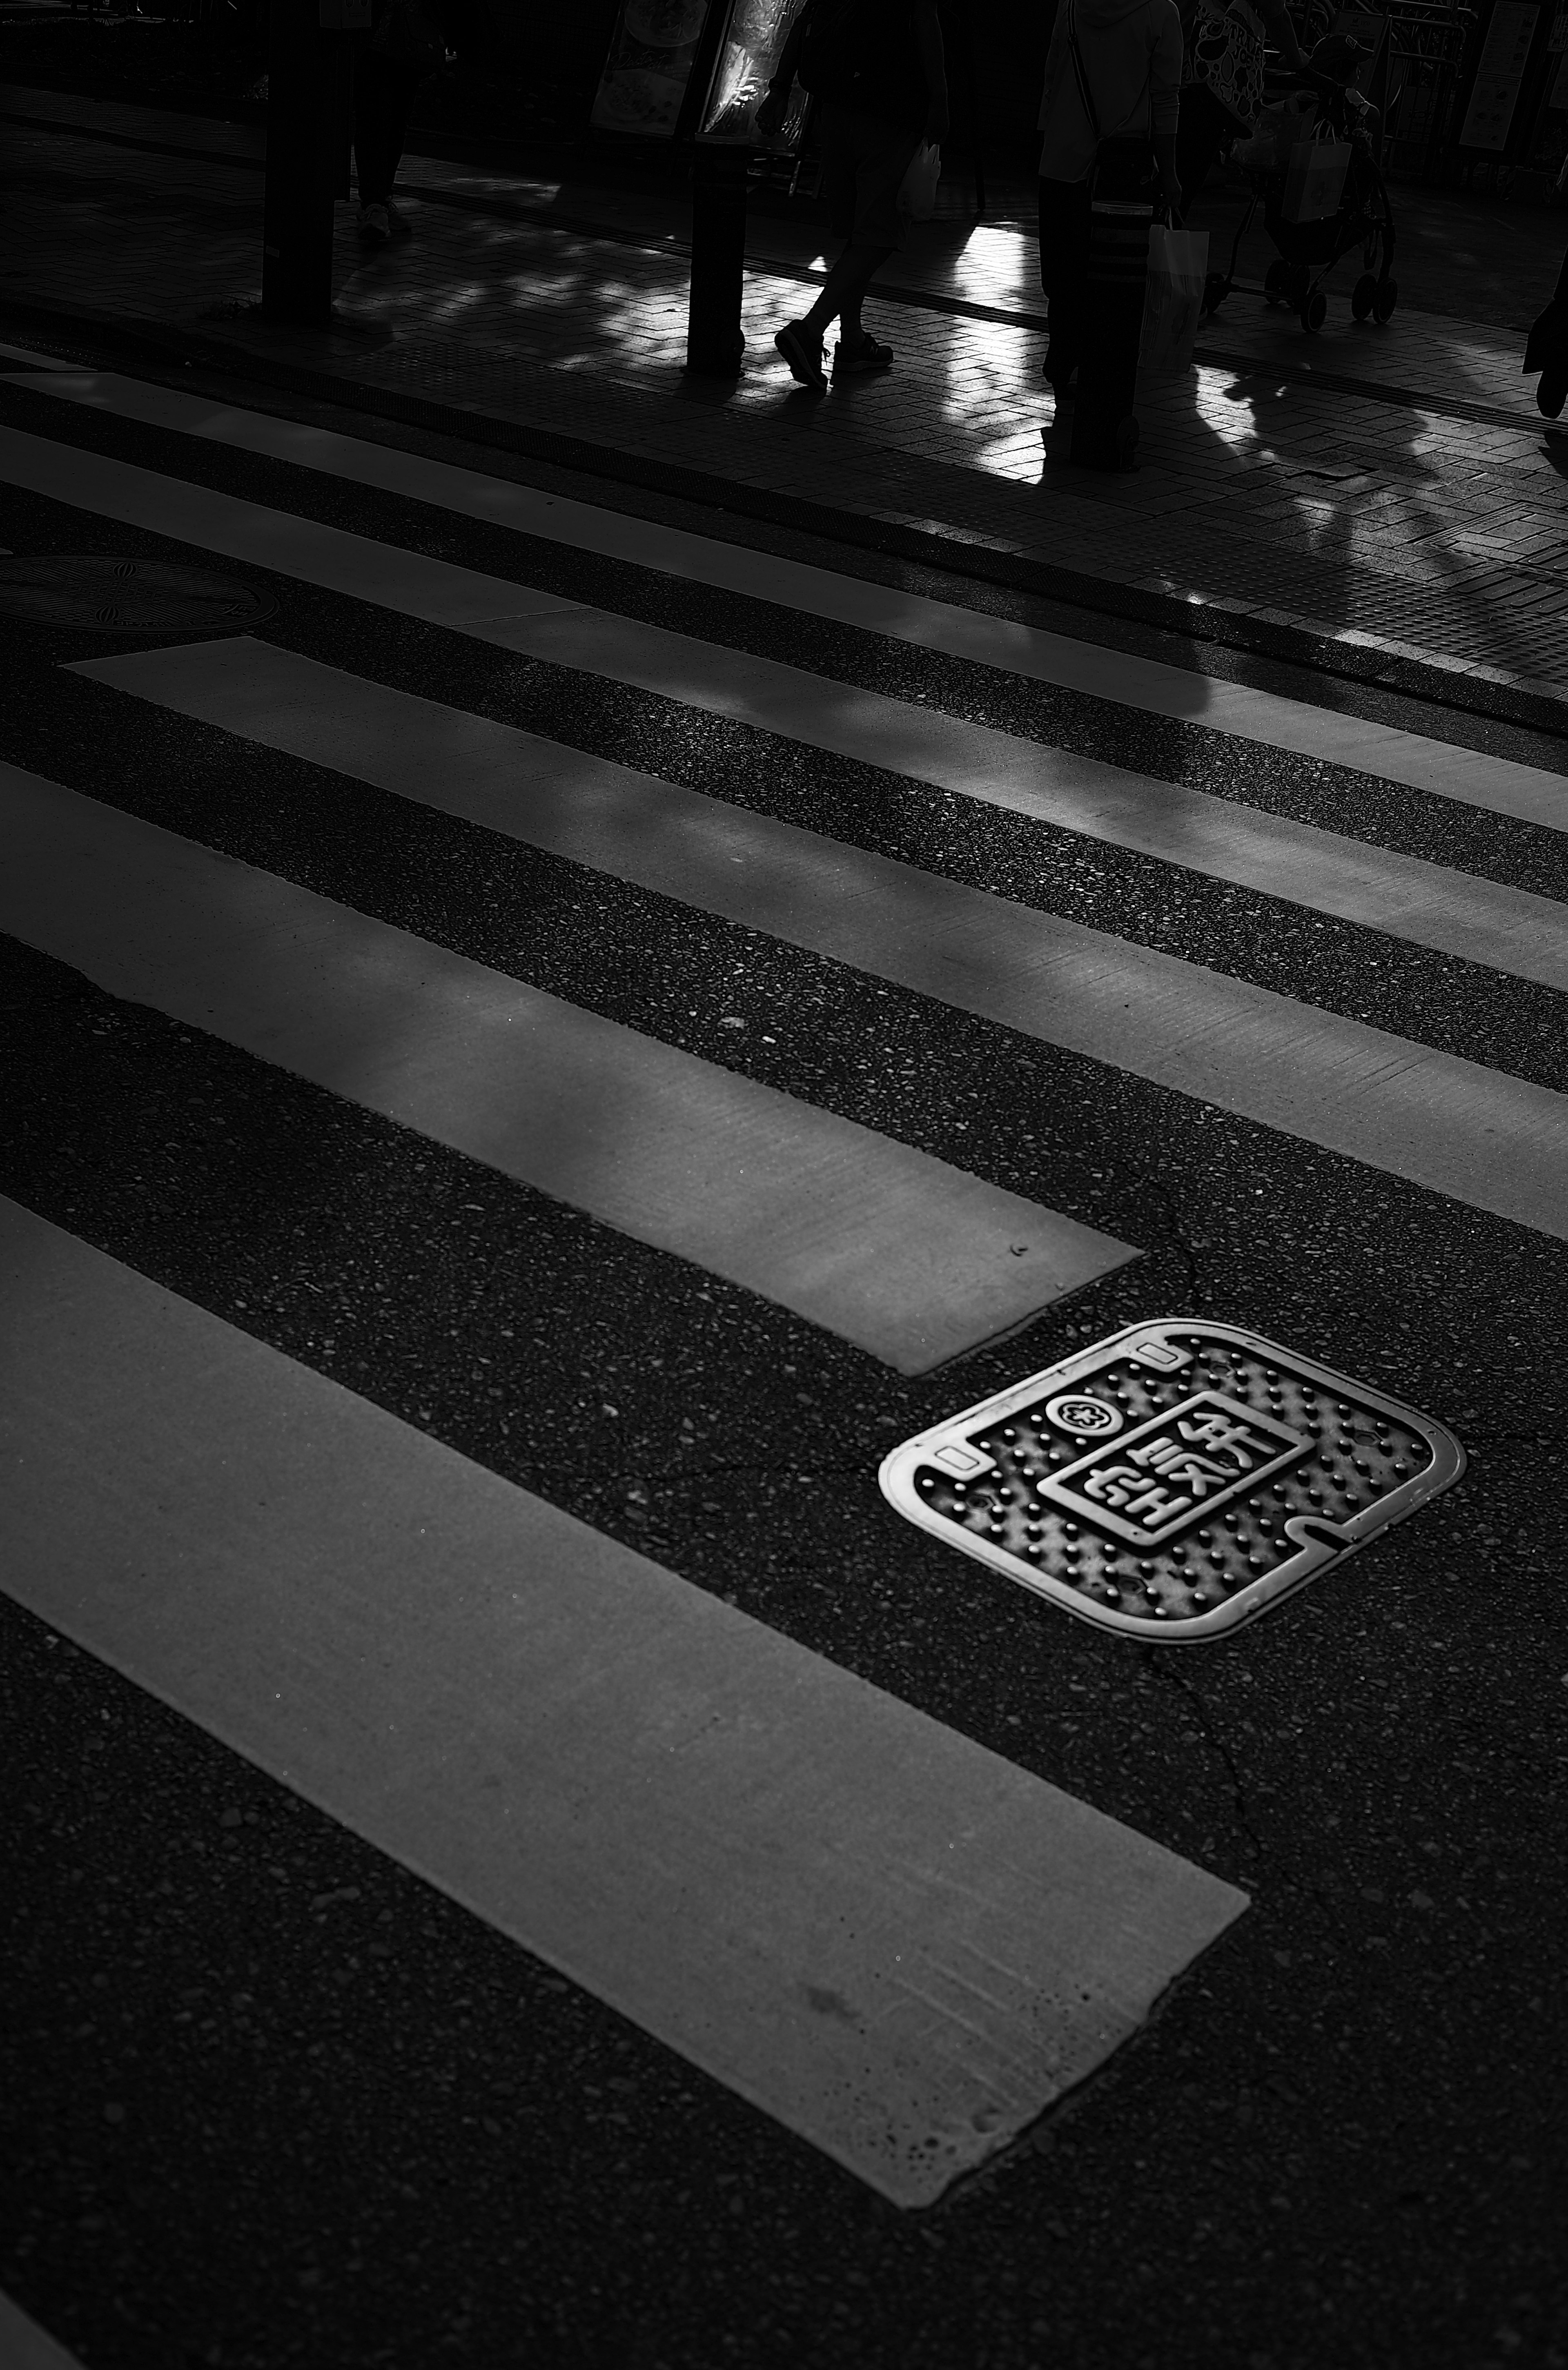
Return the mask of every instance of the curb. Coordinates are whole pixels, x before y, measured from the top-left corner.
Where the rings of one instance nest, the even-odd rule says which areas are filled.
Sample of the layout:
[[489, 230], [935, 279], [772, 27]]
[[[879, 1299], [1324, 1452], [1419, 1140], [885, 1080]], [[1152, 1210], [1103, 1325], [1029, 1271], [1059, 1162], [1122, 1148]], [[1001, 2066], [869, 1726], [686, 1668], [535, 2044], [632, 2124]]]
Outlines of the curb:
[[32, 302], [3, 298], [0, 315], [46, 335], [184, 369], [200, 366], [246, 377], [277, 390], [616, 483], [1049, 600], [1055, 604], [1144, 626], [1190, 643], [1207, 643], [1568, 741], [1568, 701], [1371, 647], [1227, 609], [1217, 603], [1188, 601], [1037, 559], [990, 541], [842, 510], [548, 430], [536, 428], [268, 357], [224, 339], [130, 317], [69, 314]]

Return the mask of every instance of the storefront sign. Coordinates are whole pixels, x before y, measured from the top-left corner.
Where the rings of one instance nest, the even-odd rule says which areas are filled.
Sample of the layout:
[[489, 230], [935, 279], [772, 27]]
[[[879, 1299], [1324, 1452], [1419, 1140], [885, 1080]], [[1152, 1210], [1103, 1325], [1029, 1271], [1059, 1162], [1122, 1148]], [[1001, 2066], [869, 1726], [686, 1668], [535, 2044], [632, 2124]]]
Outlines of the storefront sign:
[[790, 94], [782, 128], [776, 135], [765, 136], [756, 132], [755, 119], [804, 0], [729, 0], [727, 17], [698, 132], [703, 141], [784, 153], [797, 146], [810, 100], [798, 84]]
[[1460, 136], [1460, 147], [1500, 153], [1505, 149], [1539, 13], [1539, 7], [1526, 0], [1496, 0], [1487, 30]]
[[591, 115], [591, 123], [599, 129], [655, 138], [669, 138], [675, 129], [708, 15], [709, 0], [622, 0]]

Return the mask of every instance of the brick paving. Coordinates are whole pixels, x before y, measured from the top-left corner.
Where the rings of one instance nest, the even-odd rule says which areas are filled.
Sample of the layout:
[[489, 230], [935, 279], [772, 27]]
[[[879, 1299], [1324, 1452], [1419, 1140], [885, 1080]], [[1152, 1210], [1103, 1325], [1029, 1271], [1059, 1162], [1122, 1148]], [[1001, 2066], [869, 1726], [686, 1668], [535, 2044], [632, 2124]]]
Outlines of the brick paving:
[[[0, 290], [79, 312], [179, 323], [282, 359], [746, 485], [954, 536], [1088, 574], [1562, 697], [1568, 687], [1568, 437], [1547, 434], [1521, 374], [1517, 329], [1404, 306], [1385, 329], [1350, 321], [1348, 264], [1337, 274], [1328, 327], [1313, 339], [1256, 293], [1271, 249], [1257, 225], [1242, 255], [1243, 283], [1202, 333], [1197, 370], [1140, 389], [1141, 469], [1131, 477], [1091, 477], [1069, 468], [1038, 375], [1044, 348], [1033, 243], [1020, 222], [940, 221], [917, 232], [886, 275], [905, 298], [873, 299], [867, 316], [899, 352], [894, 374], [814, 397], [794, 387], [770, 344], [774, 327], [808, 303], [822, 233], [808, 215], [754, 218], [745, 297], [746, 369], [732, 389], [685, 380], [686, 217], [679, 193], [632, 194], [477, 171], [420, 156], [406, 163], [416, 240], [365, 256], [342, 209], [336, 253], [337, 327], [319, 335], [277, 332], [256, 315], [261, 185], [253, 131], [13, 88], [0, 109], [216, 153], [212, 162], [13, 124], [8, 132], [8, 238]], [[1209, 210], [1218, 232], [1240, 201], [1223, 193]]]

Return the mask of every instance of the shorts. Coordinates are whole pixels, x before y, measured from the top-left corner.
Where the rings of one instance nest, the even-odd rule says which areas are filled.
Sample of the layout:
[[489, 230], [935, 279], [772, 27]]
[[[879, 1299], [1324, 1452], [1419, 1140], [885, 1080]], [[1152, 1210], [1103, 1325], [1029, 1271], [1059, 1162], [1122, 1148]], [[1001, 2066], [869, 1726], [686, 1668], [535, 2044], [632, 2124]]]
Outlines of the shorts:
[[834, 233], [859, 247], [894, 247], [904, 245], [905, 219], [896, 202], [905, 172], [920, 143], [920, 132], [828, 102], [824, 108], [822, 121], [823, 184]]

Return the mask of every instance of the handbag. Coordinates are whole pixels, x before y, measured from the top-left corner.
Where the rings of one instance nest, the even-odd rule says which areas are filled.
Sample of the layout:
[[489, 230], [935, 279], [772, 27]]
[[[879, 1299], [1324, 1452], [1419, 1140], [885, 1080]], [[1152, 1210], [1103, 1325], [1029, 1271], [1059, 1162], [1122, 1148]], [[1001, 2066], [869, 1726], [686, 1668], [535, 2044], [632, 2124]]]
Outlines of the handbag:
[[1326, 123], [1309, 139], [1299, 144], [1290, 155], [1280, 218], [1290, 224], [1317, 222], [1333, 214], [1338, 209], [1353, 152], [1351, 143], [1335, 139]]
[[1262, 29], [1246, 0], [1199, 0], [1183, 62], [1182, 83], [1203, 86], [1239, 133], [1250, 132], [1263, 109], [1264, 40]]
[[1139, 351], [1139, 371], [1158, 374], [1183, 374], [1191, 368], [1205, 293], [1208, 261], [1209, 233], [1174, 229], [1156, 222], [1150, 228], [1145, 304]]
[[934, 215], [940, 168], [940, 151], [937, 144], [923, 141], [917, 148], [906, 169], [899, 190], [897, 202], [899, 211], [913, 221], [925, 222]]
[[391, 0], [369, 44], [375, 55], [424, 75], [434, 71], [445, 62], [444, 32], [423, 0]]

